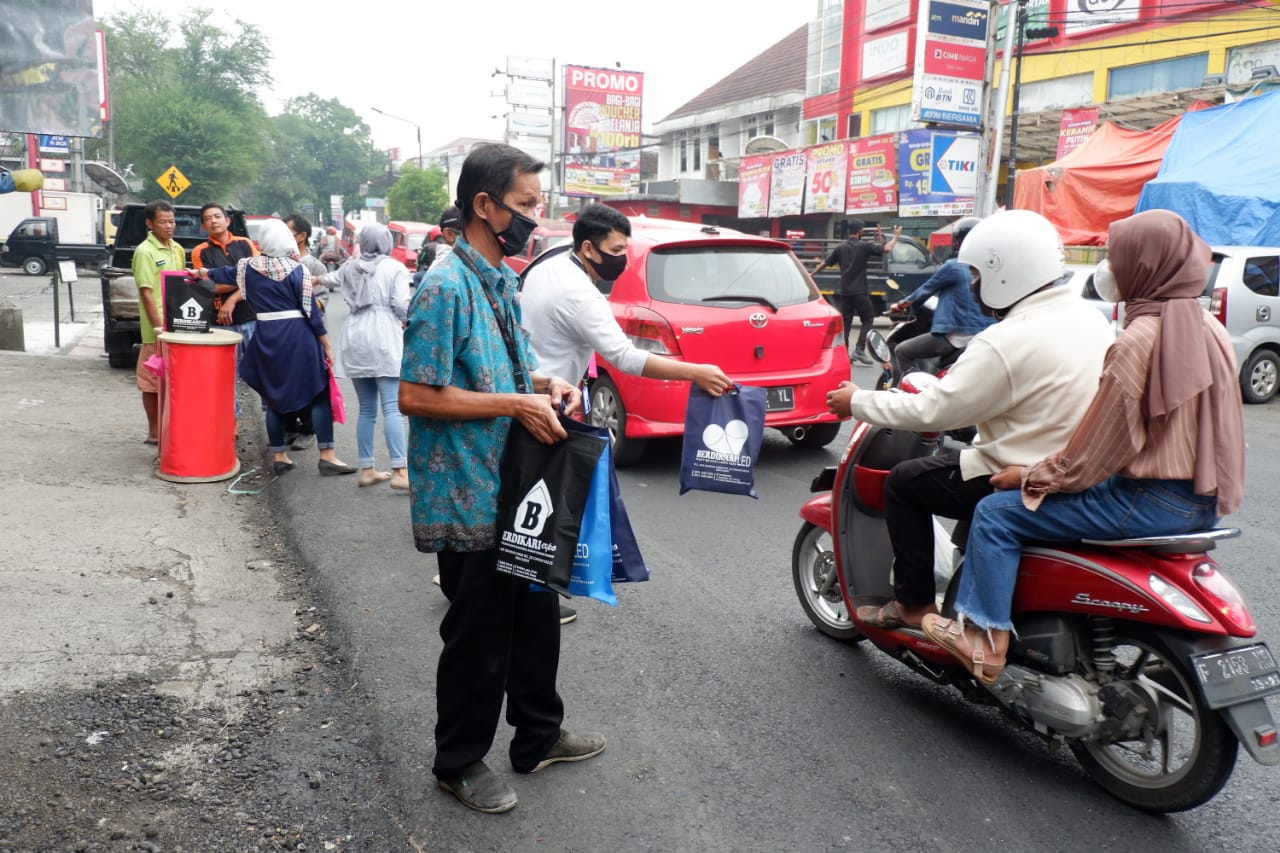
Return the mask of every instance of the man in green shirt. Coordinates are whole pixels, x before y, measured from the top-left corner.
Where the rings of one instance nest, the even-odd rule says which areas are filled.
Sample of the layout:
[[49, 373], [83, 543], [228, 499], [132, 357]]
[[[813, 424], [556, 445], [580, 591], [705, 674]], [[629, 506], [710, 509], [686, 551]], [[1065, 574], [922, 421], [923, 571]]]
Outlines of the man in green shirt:
[[139, 352], [136, 373], [137, 385], [141, 393], [148, 424], [147, 444], [158, 444], [159, 398], [159, 378], [144, 367], [144, 362], [157, 351], [156, 329], [162, 326], [160, 282], [163, 270], [185, 270], [185, 251], [173, 238], [176, 226], [175, 210], [168, 201], [158, 200], [147, 204], [144, 214], [149, 235], [135, 250], [132, 261], [132, 269], [139, 295], [139, 316], [142, 346]]

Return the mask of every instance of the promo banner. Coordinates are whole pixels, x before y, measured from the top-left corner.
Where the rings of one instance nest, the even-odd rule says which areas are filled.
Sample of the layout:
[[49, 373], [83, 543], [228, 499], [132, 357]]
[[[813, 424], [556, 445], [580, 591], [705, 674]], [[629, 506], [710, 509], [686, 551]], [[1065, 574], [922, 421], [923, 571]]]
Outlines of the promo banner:
[[739, 169], [738, 202], [738, 218], [767, 218], [769, 214], [770, 180], [773, 157], [769, 155], [743, 157], [740, 162]]
[[1083, 108], [1081, 109], [1063, 109], [1062, 114], [1056, 159], [1061, 159], [1084, 143], [1095, 130], [1098, 117], [1098, 108]]
[[808, 188], [804, 201], [805, 214], [818, 213], [843, 212], [845, 207], [849, 146], [847, 142], [834, 142], [812, 147], [805, 150]]
[[806, 180], [806, 156], [802, 153], [793, 151], [773, 156], [769, 200], [769, 216], [773, 217], [802, 214], [803, 200]]
[[565, 149], [563, 194], [571, 196], [613, 196], [631, 193], [638, 189], [640, 170], [641, 124], [643, 92], [643, 73], [568, 65], [564, 67], [564, 141]]
[[[917, 129], [898, 133], [899, 192], [899, 215], [903, 217], [932, 216], [956, 216], [970, 214], [974, 211], [974, 197], [953, 195], [955, 188], [949, 185], [934, 188], [934, 179], [967, 171], [958, 165], [962, 158], [956, 157], [953, 164], [939, 163], [939, 172], [934, 171], [934, 147], [947, 152], [956, 142], [958, 134], [943, 134], [927, 129]], [[963, 137], [976, 141], [976, 137]]]
[[897, 211], [898, 205], [896, 134], [883, 134], [854, 140], [850, 144], [846, 213]]

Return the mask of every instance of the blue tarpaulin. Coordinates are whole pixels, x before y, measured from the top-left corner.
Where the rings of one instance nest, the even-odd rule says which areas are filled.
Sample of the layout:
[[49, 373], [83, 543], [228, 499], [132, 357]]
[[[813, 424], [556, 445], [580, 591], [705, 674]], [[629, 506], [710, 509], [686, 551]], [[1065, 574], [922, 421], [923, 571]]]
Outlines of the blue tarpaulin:
[[1275, 161], [1276, 142], [1280, 137], [1280, 91], [1184, 114], [1166, 152], [1156, 177], [1144, 186], [1134, 212], [1165, 208], [1179, 214], [1210, 244], [1280, 246], [1280, 170]]

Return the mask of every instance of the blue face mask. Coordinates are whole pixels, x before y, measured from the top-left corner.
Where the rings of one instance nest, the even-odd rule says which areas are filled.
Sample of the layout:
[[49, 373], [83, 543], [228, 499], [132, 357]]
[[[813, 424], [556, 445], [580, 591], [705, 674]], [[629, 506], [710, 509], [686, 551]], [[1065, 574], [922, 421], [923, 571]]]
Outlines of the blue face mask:
[[508, 226], [501, 231], [494, 231], [492, 225], [488, 226], [496, 239], [504, 256], [511, 257], [522, 253], [530, 237], [537, 226], [537, 221], [515, 210], [496, 198], [490, 198], [498, 206], [511, 214], [512, 218]]

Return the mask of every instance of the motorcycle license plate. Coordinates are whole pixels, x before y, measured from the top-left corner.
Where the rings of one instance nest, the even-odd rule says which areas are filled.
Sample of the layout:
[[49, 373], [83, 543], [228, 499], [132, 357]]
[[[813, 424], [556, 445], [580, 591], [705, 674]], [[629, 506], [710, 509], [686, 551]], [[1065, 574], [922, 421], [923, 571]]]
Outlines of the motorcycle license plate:
[[794, 409], [795, 405], [792, 386], [780, 386], [766, 388], [766, 411], [782, 411]]
[[1215, 709], [1255, 699], [1280, 692], [1280, 668], [1265, 644], [1260, 643], [1224, 651], [1192, 655], [1192, 660], [1208, 706]]

